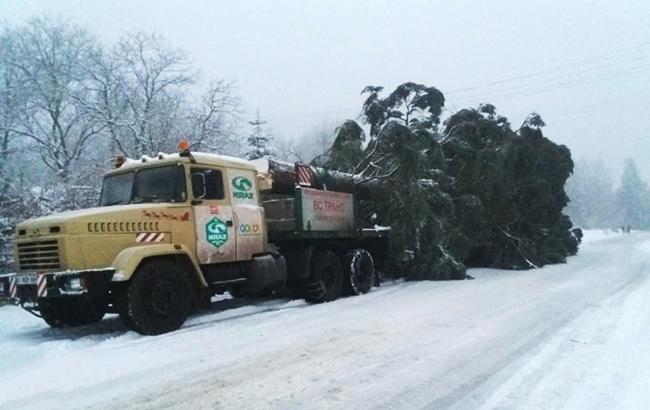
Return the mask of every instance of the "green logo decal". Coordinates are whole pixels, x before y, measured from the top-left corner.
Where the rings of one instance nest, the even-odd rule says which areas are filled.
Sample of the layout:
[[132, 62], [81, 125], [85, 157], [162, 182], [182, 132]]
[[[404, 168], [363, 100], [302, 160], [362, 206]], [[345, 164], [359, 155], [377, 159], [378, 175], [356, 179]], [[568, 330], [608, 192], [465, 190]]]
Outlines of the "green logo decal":
[[216, 217], [215, 217], [207, 223], [205, 227], [206, 233], [206, 239], [209, 243], [218, 248], [225, 243], [228, 239], [228, 227], [223, 221]]
[[235, 188], [235, 189], [243, 191], [250, 191], [252, 187], [252, 182], [247, 178], [242, 176], [238, 176], [238, 177], [233, 178], [232, 183]]
[[233, 197], [240, 199], [253, 199], [253, 193], [249, 192], [252, 188], [252, 182], [247, 178], [243, 176], [238, 176], [232, 179], [232, 184], [235, 189], [233, 193]]

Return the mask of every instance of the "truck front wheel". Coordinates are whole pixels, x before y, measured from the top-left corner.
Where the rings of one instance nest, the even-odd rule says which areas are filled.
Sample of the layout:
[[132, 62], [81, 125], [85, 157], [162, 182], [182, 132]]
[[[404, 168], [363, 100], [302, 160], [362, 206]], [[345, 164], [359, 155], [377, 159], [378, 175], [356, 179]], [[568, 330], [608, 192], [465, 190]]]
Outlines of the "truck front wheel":
[[181, 327], [188, 316], [191, 305], [191, 285], [185, 273], [176, 263], [161, 260], [148, 262], [139, 267], [131, 281], [128, 290], [128, 299], [126, 303], [128, 307], [128, 312], [124, 312], [129, 318], [124, 321], [126, 325], [139, 333], [147, 335], [156, 335], [172, 331]]
[[343, 270], [340, 258], [334, 252], [327, 250], [320, 250], [315, 252], [312, 258], [311, 269], [311, 276], [304, 285], [305, 300], [309, 302], [318, 303], [336, 300], [340, 294], [343, 282]]

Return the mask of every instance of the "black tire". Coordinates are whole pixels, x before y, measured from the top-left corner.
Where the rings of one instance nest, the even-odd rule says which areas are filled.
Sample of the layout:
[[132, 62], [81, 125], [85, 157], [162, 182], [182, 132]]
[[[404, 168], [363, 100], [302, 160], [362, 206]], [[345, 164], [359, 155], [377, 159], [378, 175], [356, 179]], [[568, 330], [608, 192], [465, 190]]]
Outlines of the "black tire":
[[373, 259], [370, 253], [364, 249], [355, 249], [346, 254], [343, 259], [344, 269], [345, 273], [344, 278], [343, 290], [345, 295], [358, 295], [368, 293], [375, 283], [376, 274]]
[[63, 299], [59, 300], [50, 300], [45, 303], [39, 302], [39, 308], [41, 316], [46, 323], [51, 327], [55, 328], [80, 326], [97, 322], [103, 318], [106, 312], [106, 306], [102, 304], [85, 299]]
[[336, 300], [341, 293], [343, 281], [343, 269], [340, 258], [334, 252], [327, 250], [319, 250], [314, 253], [312, 257], [310, 278], [304, 285], [304, 297], [306, 301], [314, 303], [321, 303]]
[[181, 327], [185, 321], [190, 311], [192, 300], [192, 292], [191, 285], [185, 272], [176, 263], [161, 260], [148, 262], [140, 266], [130, 281], [128, 290], [127, 313], [128, 319], [124, 321], [125, 325], [144, 335], [156, 335], [173, 331]]

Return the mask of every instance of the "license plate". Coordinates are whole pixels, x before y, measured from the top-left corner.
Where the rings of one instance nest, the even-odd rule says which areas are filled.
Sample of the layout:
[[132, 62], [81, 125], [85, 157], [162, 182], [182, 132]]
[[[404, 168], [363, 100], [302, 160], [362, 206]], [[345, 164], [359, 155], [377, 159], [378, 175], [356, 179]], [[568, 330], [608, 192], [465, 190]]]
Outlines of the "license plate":
[[36, 285], [37, 281], [37, 275], [35, 274], [23, 274], [21, 275], [17, 275], [16, 278], [16, 284], [19, 285]]

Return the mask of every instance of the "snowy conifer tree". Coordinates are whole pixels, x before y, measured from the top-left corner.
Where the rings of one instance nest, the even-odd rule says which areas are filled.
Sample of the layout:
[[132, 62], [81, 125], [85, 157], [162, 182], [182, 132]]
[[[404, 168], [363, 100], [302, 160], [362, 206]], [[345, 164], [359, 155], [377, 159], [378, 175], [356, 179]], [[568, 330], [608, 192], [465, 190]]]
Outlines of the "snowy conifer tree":
[[247, 140], [249, 148], [245, 155], [247, 159], [252, 160], [272, 156], [272, 151], [271, 145], [273, 137], [266, 131], [265, 126], [267, 122], [262, 120], [257, 109], [255, 120], [249, 122], [252, 128], [252, 131]]
[[625, 226], [629, 225], [634, 229], [648, 229], [650, 224], [648, 200], [650, 196], [647, 186], [640, 176], [637, 166], [633, 159], [627, 159], [625, 165], [621, 181], [621, 185], [617, 193], [617, 204], [619, 216], [619, 223]]

